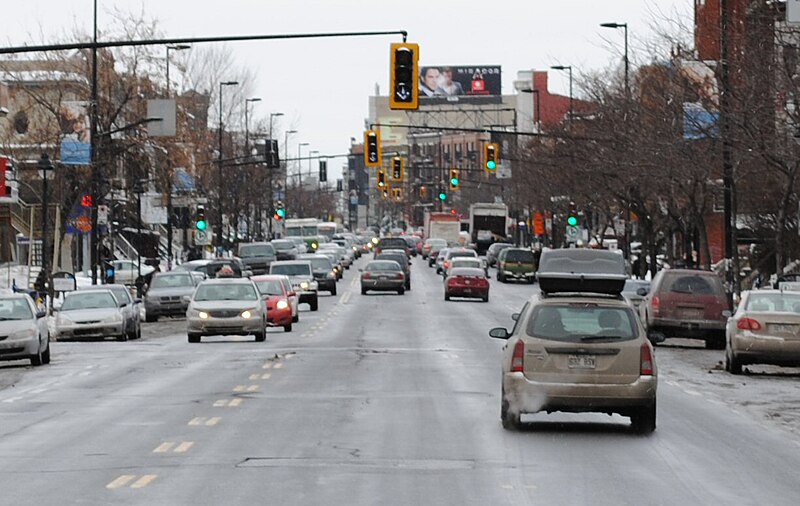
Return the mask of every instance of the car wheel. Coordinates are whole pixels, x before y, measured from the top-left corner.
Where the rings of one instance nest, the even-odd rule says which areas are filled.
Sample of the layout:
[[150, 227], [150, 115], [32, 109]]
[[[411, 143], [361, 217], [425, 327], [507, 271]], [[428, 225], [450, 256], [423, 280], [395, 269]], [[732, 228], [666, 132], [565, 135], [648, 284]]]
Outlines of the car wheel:
[[705, 342], [706, 349], [718, 350], [722, 350], [726, 348], [726, 343], [724, 335], [720, 336], [721, 335], [714, 335], [714, 336], [707, 338]]
[[201, 335], [199, 334], [193, 333], [189, 333], [188, 336], [188, 342], [191, 343], [199, 343], [201, 340]]
[[336, 296], [337, 294], [337, 290], [335, 284], [332, 289], [330, 291], [331, 296]]
[[500, 272], [497, 272], [496, 277], [496, 278], [498, 281], [502, 281]]
[[367, 293], [367, 289], [363, 288], [361, 290], [361, 294], [364, 295], [368, 294]]
[[643, 434], [648, 434], [653, 432], [656, 428], [656, 403], [655, 400], [650, 404], [639, 408], [631, 415], [631, 425], [636, 432]]
[[450, 300], [450, 296], [449, 293], [445, 292], [444, 295], [444, 299], [445, 301], [449, 301]]
[[158, 316], [156, 315], [150, 315], [146, 313], [145, 316], [145, 321], [148, 322], [154, 322], [158, 321]]
[[483, 302], [488, 302], [489, 300], [489, 296], [488, 294], [482, 297]]
[[141, 325], [140, 323], [137, 327], [135, 337], [136, 340], [141, 339]]
[[509, 403], [507, 399], [503, 396], [501, 403], [501, 420], [503, 428], [507, 430], [517, 430], [520, 425], [520, 414], [511, 412], [509, 408]]
[[33, 355], [30, 357], [31, 365], [34, 366], [40, 366], [44, 363], [43, 354], [41, 350], [37, 348], [37, 352]]
[[399, 290], [398, 288], [398, 295], [404, 295], [405, 291], [405, 290], [402, 286]]
[[47, 337], [46, 346], [45, 350], [42, 353], [42, 363], [45, 364], [49, 364], [51, 360], [51, 356], [49, 340], [49, 334]]
[[255, 341], [258, 342], [264, 342], [266, 339], [266, 330], [261, 330], [263, 331], [257, 332], [255, 334]]
[[292, 322], [295, 323], [299, 322], [299, 314], [295, 315], [294, 315], [292, 319]]
[[732, 374], [737, 375], [742, 374], [742, 364], [741, 360], [736, 357], [731, 350], [726, 351], [725, 364], [725, 369]]
[[283, 328], [285, 332], [291, 332], [292, 330], [292, 325], [291, 323], [289, 324], [284, 326]]
[[128, 333], [125, 331], [123, 331], [123, 333], [121, 335], [117, 336], [117, 341], [124, 342], [128, 341]]
[[408, 281], [405, 286], [405, 290], [411, 290], [411, 288], [410, 281]]
[[317, 311], [318, 309], [318, 299], [315, 297], [311, 303], [310, 301], [310, 310], [313, 311]]

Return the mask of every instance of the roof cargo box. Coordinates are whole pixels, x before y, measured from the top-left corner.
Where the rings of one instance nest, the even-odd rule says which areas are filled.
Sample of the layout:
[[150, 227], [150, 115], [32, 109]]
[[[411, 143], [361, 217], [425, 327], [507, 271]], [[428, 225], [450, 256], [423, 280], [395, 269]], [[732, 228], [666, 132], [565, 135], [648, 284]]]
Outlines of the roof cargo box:
[[581, 249], [558, 249], [542, 251], [537, 276], [542, 293], [580, 293], [584, 292], [617, 295], [622, 291], [627, 277], [624, 258], [619, 253], [603, 250]]

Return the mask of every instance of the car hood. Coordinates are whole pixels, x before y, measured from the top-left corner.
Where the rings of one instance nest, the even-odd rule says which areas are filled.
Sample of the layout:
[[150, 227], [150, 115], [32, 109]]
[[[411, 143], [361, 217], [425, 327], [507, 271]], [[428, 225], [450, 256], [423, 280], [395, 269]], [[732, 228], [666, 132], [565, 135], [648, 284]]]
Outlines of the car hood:
[[0, 336], [6, 336], [12, 333], [32, 328], [36, 328], [34, 321], [27, 319], [29, 320], [16, 320], [0, 321]]
[[237, 300], [232, 301], [192, 301], [190, 308], [196, 310], [203, 311], [231, 309], [240, 310], [251, 309], [255, 307], [259, 307], [264, 301], [252, 300], [245, 301]]
[[94, 321], [103, 320], [113, 316], [119, 313], [119, 308], [99, 308], [95, 309], [63, 310], [58, 313], [58, 316], [64, 316], [77, 323], [77, 322]]
[[194, 292], [195, 286], [187, 286], [185, 287], [173, 287], [155, 288], [151, 288], [147, 291], [146, 298], [154, 297], [171, 296], [175, 296], [190, 295]]

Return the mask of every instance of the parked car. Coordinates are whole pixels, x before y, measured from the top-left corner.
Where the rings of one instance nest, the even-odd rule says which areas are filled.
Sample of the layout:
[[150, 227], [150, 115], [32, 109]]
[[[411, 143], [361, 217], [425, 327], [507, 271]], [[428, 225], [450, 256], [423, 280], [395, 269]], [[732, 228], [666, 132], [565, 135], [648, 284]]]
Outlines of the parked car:
[[310, 262], [312, 266], [314, 277], [318, 284], [318, 291], [327, 291], [333, 296], [337, 295], [337, 274], [333, 264], [329, 256], [318, 254], [305, 254], [298, 256], [297, 260], [306, 260]]
[[783, 366], [800, 367], [800, 293], [783, 290], [759, 290], [757, 291], [744, 291], [736, 311], [726, 324], [726, 346], [725, 369], [734, 374], [741, 374], [743, 365], [754, 364], [769, 364]]
[[638, 309], [642, 301], [649, 291], [651, 282], [647, 280], [633, 279], [628, 279], [625, 283], [622, 294], [631, 304], [638, 314]]
[[366, 295], [368, 291], [372, 290], [377, 291], [396, 291], [399, 295], [403, 295], [405, 291], [405, 276], [399, 263], [393, 260], [372, 260], [362, 269], [360, 278], [361, 294]]
[[490, 245], [487, 250], [486, 256], [487, 262], [490, 267], [494, 267], [496, 265], [498, 256], [501, 251], [505, 249], [513, 247], [514, 245], [510, 243], [497, 242]]
[[120, 284], [104, 284], [98, 286], [111, 290], [117, 301], [117, 305], [121, 310], [124, 320], [125, 330], [129, 339], [139, 339], [141, 336], [141, 314], [140, 310], [142, 299], [132, 297], [127, 286]]
[[51, 356], [48, 325], [45, 311], [37, 307], [31, 297], [26, 294], [18, 293], [0, 295], [0, 360], [8, 361], [28, 358], [33, 366], [38, 366], [50, 363]]
[[449, 301], [452, 297], [479, 298], [486, 302], [489, 300], [489, 287], [490, 285], [485, 272], [482, 267], [461, 267], [453, 265], [449, 270], [444, 282], [444, 300]]
[[633, 430], [650, 434], [656, 427], [657, 370], [652, 345], [630, 305], [620, 296], [626, 276], [624, 258], [612, 252], [586, 249], [547, 250], [542, 254], [539, 275], [541, 292], [529, 298], [518, 315], [513, 329], [495, 328], [490, 331], [490, 337], [506, 340], [502, 356], [501, 420], [505, 429], [516, 429], [520, 424], [522, 414], [544, 411], [615, 413], [630, 417]]
[[648, 333], [656, 335], [652, 338], [685, 337], [703, 339], [708, 349], [725, 349], [725, 331], [727, 320], [730, 315], [727, 298], [719, 275], [710, 271], [679, 269], [667, 269], [658, 272], [652, 280], [650, 292], [645, 296], [639, 307], [640, 318]]
[[306, 260], [294, 260], [292, 261], [277, 261], [272, 263], [270, 267], [270, 274], [277, 274], [289, 276], [293, 289], [299, 294], [299, 303], [308, 303], [311, 311], [318, 311], [318, 283], [314, 279], [313, 272], [313, 268], [310, 262]]
[[243, 243], [239, 244], [237, 254], [245, 267], [251, 271], [253, 275], [267, 274], [271, 262], [277, 260], [276, 252], [272, 244], [265, 242], [253, 242], [251, 243]]
[[405, 290], [411, 290], [411, 267], [410, 269], [411, 262], [403, 250], [389, 249], [385, 249], [379, 254], [375, 255], [375, 260], [394, 260], [400, 265], [405, 277], [405, 282], [404, 286]]
[[293, 241], [288, 239], [272, 239], [271, 243], [275, 250], [276, 254], [277, 260], [281, 261], [290, 260], [294, 260], [298, 254], [298, 250]]
[[61, 341], [78, 338], [98, 338], [113, 337], [120, 341], [127, 341], [129, 337], [129, 331], [126, 327], [124, 311], [111, 289], [98, 285], [93, 288], [66, 293], [63, 302], [56, 312], [55, 325], [56, 339]]
[[283, 276], [267, 275], [259, 275], [250, 278], [256, 285], [266, 305], [267, 317], [267, 325], [273, 327], [283, 327], [285, 332], [292, 332], [293, 314], [289, 293], [292, 287], [286, 285], [282, 281]]
[[266, 337], [267, 316], [266, 309], [255, 284], [248, 278], [227, 278], [223, 279], [208, 279], [198, 285], [189, 303], [186, 315], [188, 343], [199, 343], [203, 336], [220, 335], [254, 335], [256, 341], [264, 341]]
[[185, 316], [189, 304], [185, 296], [191, 296], [197, 285], [203, 279], [194, 274], [202, 274], [179, 270], [167, 271], [169, 272], [156, 273], [144, 298], [145, 318], [146, 322], [156, 322], [160, 316]]
[[[111, 263], [114, 269], [114, 279], [115, 283], [134, 286], [139, 275], [139, 264], [134, 260], [124, 260], [115, 260]], [[157, 270], [153, 266], [141, 263], [141, 275], [145, 282], [149, 282], [150, 276]], [[76, 281], [78, 285], [91, 285], [85, 281], [91, 278], [91, 270], [76, 274]], [[104, 279], [98, 268], [97, 275], [97, 279]]]
[[536, 255], [531, 249], [511, 247], [500, 250], [497, 260], [497, 281], [506, 282], [509, 278], [517, 280], [524, 280], [531, 284], [535, 282], [536, 268]]

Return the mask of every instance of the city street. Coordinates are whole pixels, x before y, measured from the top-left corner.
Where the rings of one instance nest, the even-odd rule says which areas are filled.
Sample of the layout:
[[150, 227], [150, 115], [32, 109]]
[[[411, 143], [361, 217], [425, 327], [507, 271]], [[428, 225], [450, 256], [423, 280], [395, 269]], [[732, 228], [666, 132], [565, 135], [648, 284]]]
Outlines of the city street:
[[719, 367], [724, 352], [698, 348], [700, 342], [672, 340], [655, 350], [659, 367], [658, 428], [650, 437], [633, 433], [626, 417], [594, 414], [539, 414], [524, 418], [521, 431], [505, 431], [500, 424], [500, 342], [487, 337], [490, 327], [512, 326], [511, 315], [538, 286], [498, 283], [492, 275], [490, 301], [443, 300], [441, 279], [419, 256], [412, 259], [412, 289], [404, 294], [360, 294], [357, 269], [368, 261], [363, 257], [344, 275], [336, 297], [321, 295], [317, 313], [301, 305], [301, 318], [291, 334], [272, 328], [263, 344], [248, 337], [212, 337], [189, 345], [182, 318], [145, 324], [141, 341], [52, 342], [52, 365], [33, 369], [26, 361], [0, 363], [0, 488], [4, 504], [146, 504], [150, 505], [287, 504], [472, 504], [476, 505], [523, 504], [747, 504], [794, 505], [800, 502], [795, 476], [800, 463], [800, 411], [797, 393], [798, 369], [751, 368], [754, 373], [733, 377]]

